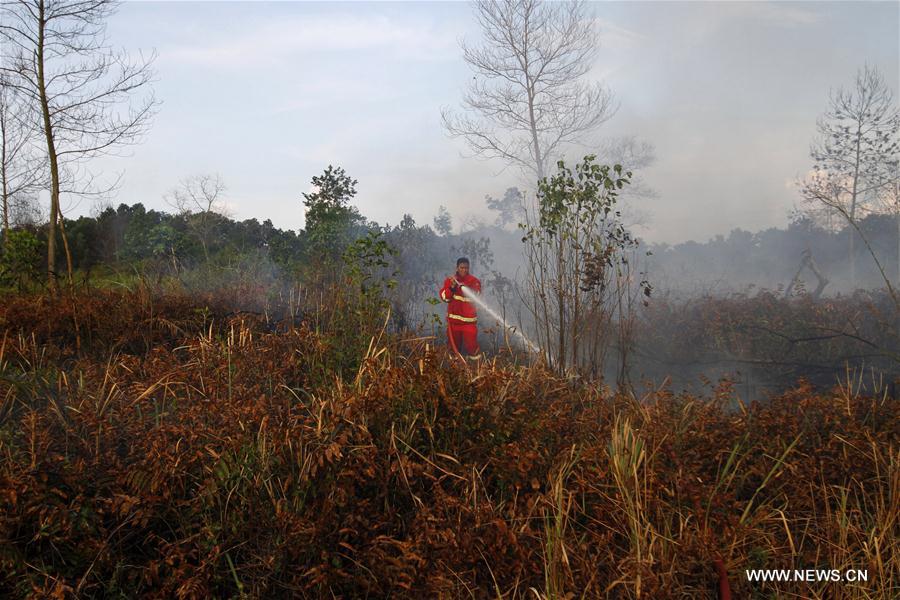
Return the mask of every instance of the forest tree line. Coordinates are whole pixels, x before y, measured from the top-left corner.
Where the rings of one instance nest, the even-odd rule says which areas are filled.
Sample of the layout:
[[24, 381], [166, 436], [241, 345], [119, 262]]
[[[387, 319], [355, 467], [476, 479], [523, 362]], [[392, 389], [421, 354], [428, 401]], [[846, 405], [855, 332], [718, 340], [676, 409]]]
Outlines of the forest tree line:
[[[84, 277], [114, 269], [169, 265], [175, 271], [209, 262], [217, 265], [248, 252], [265, 252], [272, 264], [287, 273], [314, 259], [315, 234], [307, 229], [278, 229], [270, 220], [236, 220], [213, 210], [193, 214], [147, 208], [141, 203], [119, 204], [76, 219], [66, 219], [65, 226], [73, 256], [73, 265]], [[646, 259], [659, 288], [677, 290], [682, 293], [742, 289], [750, 286], [786, 289], [798, 271], [808, 250], [820, 272], [828, 281], [823, 294], [850, 292], [847, 249], [850, 226], [829, 230], [802, 216], [783, 228], [771, 228], [756, 232], [738, 228], [703, 241], [687, 241], [675, 244], [640, 242], [651, 253]], [[461, 253], [473, 254], [476, 269], [486, 274], [495, 269], [509, 276], [514, 275], [516, 254], [522, 241], [508, 210], [504, 210], [496, 198], [487, 197], [486, 214], [494, 214], [493, 219], [470, 219], [460, 232], [452, 233], [452, 214], [444, 207], [429, 225], [417, 223], [411, 215], [405, 215], [397, 225], [381, 225], [360, 216], [351, 219], [355, 231], [344, 234], [353, 240], [368, 231], [382, 233], [401, 258], [413, 252], [440, 273], [448, 268], [455, 248]], [[10, 227], [9, 242], [0, 253], [0, 275], [5, 285], [38, 281], [47, 246], [48, 226], [26, 220]], [[892, 215], [872, 214], [860, 219], [860, 228], [889, 272], [897, 272], [898, 231]], [[860, 288], [882, 287], [883, 283], [863, 246], [855, 247]], [[800, 277], [812, 293], [819, 279], [807, 268]], [[419, 277], [418, 270], [408, 260], [400, 276]], [[58, 239], [56, 264], [63, 269], [65, 257]], [[506, 195], [519, 196], [518, 189], [511, 188]], [[336, 247], [331, 258], [340, 257]]]

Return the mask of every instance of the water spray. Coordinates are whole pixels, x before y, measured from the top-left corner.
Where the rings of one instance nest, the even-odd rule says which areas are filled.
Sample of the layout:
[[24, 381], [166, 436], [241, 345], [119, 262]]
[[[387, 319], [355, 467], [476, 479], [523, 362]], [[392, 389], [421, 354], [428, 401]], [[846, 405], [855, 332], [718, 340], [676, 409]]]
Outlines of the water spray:
[[532, 352], [543, 354], [541, 348], [522, 333], [518, 327], [510, 326], [505, 319], [488, 305], [476, 294], [469, 289], [468, 286], [460, 286], [462, 293], [469, 299], [474, 302], [498, 321], [508, 330], [513, 332]]

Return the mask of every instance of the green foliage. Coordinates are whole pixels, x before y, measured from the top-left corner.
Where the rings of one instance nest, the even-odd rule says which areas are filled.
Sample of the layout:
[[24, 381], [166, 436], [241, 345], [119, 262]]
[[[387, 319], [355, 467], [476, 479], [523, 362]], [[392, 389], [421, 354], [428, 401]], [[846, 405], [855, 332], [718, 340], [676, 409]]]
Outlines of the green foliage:
[[405, 214], [399, 226], [386, 232], [386, 238], [389, 244], [394, 250], [394, 260], [402, 272], [404, 281], [408, 285], [413, 285], [425, 281], [429, 286], [433, 285], [434, 276], [433, 269], [443, 267], [442, 261], [436, 258], [440, 255], [433, 249], [432, 243], [437, 237], [432, 229], [427, 226], [417, 226], [411, 215]]
[[90, 269], [101, 260], [97, 250], [99, 246], [97, 238], [97, 221], [92, 218], [83, 216], [73, 220], [66, 220], [65, 224], [66, 234], [73, 258], [74, 268], [79, 269]]
[[[564, 241], [574, 241], [586, 267], [580, 278], [581, 287], [585, 292], [604, 286], [607, 272], [620, 264], [627, 264], [626, 251], [638, 247], [638, 243], [621, 221], [621, 213], [616, 207], [620, 190], [631, 181], [632, 171], [623, 171], [622, 165], [597, 165], [595, 155], [587, 155], [573, 172], [563, 161], [558, 161], [558, 173], [539, 182], [539, 220], [537, 226], [519, 225], [526, 232], [522, 242], [529, 240], [549, 244], [560, 238]], [[640, 283], [645, 295], [649, 296], [651, 287], [645, 279]]]
[[148, 251], [152, 256], [156, 257], [174, 254], [176, 249], [180, 243], [180, 236], [170, 224], [162, 223], [149, 230], [147, 237]]
[[445, 236], [449, 235], [452, 229], [452, 218], [449, 212], [445, 206], [441, 205], [438, 210], [438, 214], [433, 221], [436, 232], [440, 235]]
[[[596, 165], [594, 155], [588, 155], [573, 170], [559, 160], [557, 174], [539, 181], [537, 214], [534, 221], [518, 225], [524, 231], [523, 242], [531, 276], [529, 281], [530, 309], [537, 319], [540, 346], [548, 349], [555, 367], [559, 370], [575, 367], [591, 373], [600, 373], [612, 341], [613, 327], [619, 327], [617, 343], [621, 353], [629, 346], [628, 324], [633, 318], [632, 308], [635, 291], [629, 259], [639, 245], [623, 224], [616, 206], [620, 190], [631, 181], [632, 173], [617, 165]], [[648, 297], [651, 289], [647, 280], [642, 280], [638, 289]]]
[[389, 258], [396, 256], [397, 252], [384, 238], [381, 231], [369, 231], [365, 236], [358, 239], [345, 250], [342, 258], [347, 268], [346, 272], [350, 286], [359, 293], [354, 300], [354, 312], [364, 328], [366, 324], [372, 325], [390, 305], [385, 294], [396, 286], [398, 271], [388, 271], [390, 265]]
[[0, 258], [0, 281], [4, 285], [10, 285], [15, 284], [20, 290], [29, 282], [39, 279], [41, 268], [41, 257], [44, 251], [38, 238], [31, 232], [27, 230], [9, 230], [7, 234], [8, 238]]
[[348, 246], [342, 254], [343, 267], [339, 276], [330, 280], [321, 277], [304, 287], [313, 293], [302, 302], [303, 309], [308, 315], [309, 327], [320, 334], [332, 350], [324, 364], [328, 371], [338, 374], [356, 372], [364, 359], [372, 339], [381, 336], [389, 313], [390, 303], [387, 297], [388, 292], [395, 288], [397, 271], [391, 269], [396, 252], [384, 238], [382, 231], [372, 230]]
[[[396, 256], [397, 252], [384, 238], [382, 232], [371, 230], [363, 237], [356, 240], [343, 254], [344, 261], [348, 268], [348, 275], [355, 281], [359, 283], [360, 291], [367, 294], [374, 290], [381, 290], [383, 286], [389, 289], [396, 285], [396, 281], [392, 279], [385, 279], [378, 277], [378, 271], [389, 266], [388, 257]], [[398, 275], [396, 271], [391, 276]]]
[[[267, 272], [276, 267], [282, 274], [298, 273], [305, 253], [304, 240], [293, 231], [277, 229], [269, 219], [261, 223], [254, 218], [239, 222], [213, 212], [175, 215], [147, 209], [139, 203], [132, 206], [121, 204], [117, 209], [107, 208], [94, 218], [85, 217], [65, 223], [77, 268], [91, 268], [98, 265], [115, 270], [124, 268], [131, 272], [135, 269], [145, 275], [147, 270], [184, 277], [186, 271], [202, 267], [208, 272], [199, 275], [213, 282], [222, 279], [223, 268], [236, 268], [240, 263], [262, 264], [261, 268]], [[264, 265], [266, 257], [273, 265]]]
[[306, 211], [305, 233], [310, 254], [316, 259], [335, 263], [345, 248], [351, 243], [356, 229], [364, 224], [364, 220], [358, 210], [349, 204], [356, 193], [357, 180], [348, 177], [343, 168], [329, 165], [321, 176], [314, 176], [311, 183], [317, 188], [316, 192], [303, 194]]
[[124, 231], [123, 241], [124, 245], [122, 253], [124, 257], [132, 259], [140, 259], [152, 257], [154, 253], [154, 249], [160, 245], [164, 245], [165, 233], [158, 229], [161, 225], [161, 214], [155, 211], [147, 211], [142, 204], [138, 203], [132, 207], [130, 217]]
[[[621, 214], [615, 207], [618, 197], [618, 191], [631, 182], [632, 172], [627, 171], [623, 174], [621, 165], [610, 166], [594, 164], [596, 156], [588, 155], [577, 165], [574, 172], [562, 161], [558, 161], [558, 172], [549, 178], [545, 178], [539, 182], [539, 230], [535, 228], [527, 228], [527, 236], [533, 236], [540, 231], [552, 238], [558, 235], [565, 237], [574, 235], [575, 230], [582, 230], [601, 221], [608, 221], [611, 212], [617, 219]], [[592, 227], [585, 231], [589, 234], [595, 233]], [[622, 223], [614, 223], [620, 227]]]
[[498, 213], [495, 222], [496, 225], [502, 228], [511, 223], [517, 223], [524, 218], [525, 214], [523, 193], [516, 187], [510, 187], [505, 192], [503, 197], [499, 199], [494, 198], [489, 195], [485, 197], [487, 208]]

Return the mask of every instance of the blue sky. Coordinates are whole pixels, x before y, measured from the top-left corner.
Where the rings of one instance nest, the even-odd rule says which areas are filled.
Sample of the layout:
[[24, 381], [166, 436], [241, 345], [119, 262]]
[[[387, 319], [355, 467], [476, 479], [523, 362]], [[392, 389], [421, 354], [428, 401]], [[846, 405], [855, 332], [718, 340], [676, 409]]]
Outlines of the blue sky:
[[[93, 170], [123, 173], [122, 185], [113, 200], [169, 210], [162, 196], [188, 175], [218, 172], [228, 187], [226, 199], [235, 218], [270, 218], [279, 227], [298, 228], [303, 224], [301, 194], [328, 164], [340, 165], [359, 181], [357, 205], [368, 218], [396, 224], [408, 211], [420, 222], [430, 223], [440, 204], [448, 206], [459, 227], [466, 215], [484, 215], [484, 194], [500, 195], [507, 186], [520, 183], [520, 175], [498, 163], [467, 157], [463, 142], [447, 138], [440, 125], [440, 108], [458, 105], [462, 87], [470, 76], [459, 49], [459, 39], [477, 41], [479, 33], [467, 3], [127, 2], [109, 24], [110, 43], [131, 50], [157, 51], [155, 93], [163, 102], [147, 139], [126, 157], [98, 160]], [[592, 77], [604, 80], [615, 92], [621, 108], [587, 145], [613, 136], [634, 135], [655, 145], [657, 160], [643, 175], [659, 196], [638, 203], [649, 218], [639, 234], [653, 241], [704, 239], [739, 226], [750, 230], [784, 225], [797, 197], [789, 182], [809, 169], [809, 144], [831, 88], [852, 83], [857, 69], [867, 62], [880, 68], [896, 95], [900, 70], [900, 3], [628, 2], [591, 3], [602, 45]], [[68, 215], [91, 212], [90, 200], [69, 204]]]

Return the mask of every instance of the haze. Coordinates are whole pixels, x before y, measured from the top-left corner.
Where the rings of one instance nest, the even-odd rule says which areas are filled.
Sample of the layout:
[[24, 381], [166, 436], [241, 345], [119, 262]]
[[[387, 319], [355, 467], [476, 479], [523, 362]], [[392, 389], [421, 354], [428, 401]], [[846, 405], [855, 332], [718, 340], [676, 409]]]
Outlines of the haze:
[[[123, 174], [122, 185], [112, 201], [170, 210], [161, 197], [187, 175], [219, 172], [228, 187], [227, 202], [235, 218], [271, 219], [278, 228], [300, 228], [303, 224], [301, 193], [310, 189], [310, 178], [329, 164], [340, 165], [359, 181], [357, 204], [364, 215], [379, 222], [395, 224], [408, 212], [420, 223], [430, 223], [440, 204], [449, 207], [457, 230], [467, 216], [485, 214], [484, 194], [500, 195], [507, 186], [521, 183], [521, 174], [499, 163], [470, 158], [462, 141], [448, 138], [439, 123], [441, 106], [458, 106], [463, 84], [471, 75], [461, 57], [458, 39], [477, 40], [479, 33], [468, 3], [130, 2], [108, 23], [111, 43], [131, 50], [158, 51], [156, 95], [164, 102], [144, 143], [130, 150], [130, 156], [98, 160], [94, 170]], [[594, 73], [612, 88], [621, 104], [618, 113], [598, 131], [597, 140], [632, 134], [656, 147], [656, 162], [643, 175], [658, 196], [640, 201], [640, 209], [650, 217], [638, 234], [650, 241], [704, 240], [737, 227], [752, 230], [784, 225], [799, 197], [791, 182], [812, 167], [808, 154], [817, 116], [825, 109], [829, 89], [852, 83], [857, 70], [866, 62], [879, 68], [896, 95], [900, 68], [900, 3], [730, 2], [702, 3], [612, 2], [591, 5], [600, 31], [601, 49]], [[91, 212], [91, 200], [62, 201], [67, 217]]]

